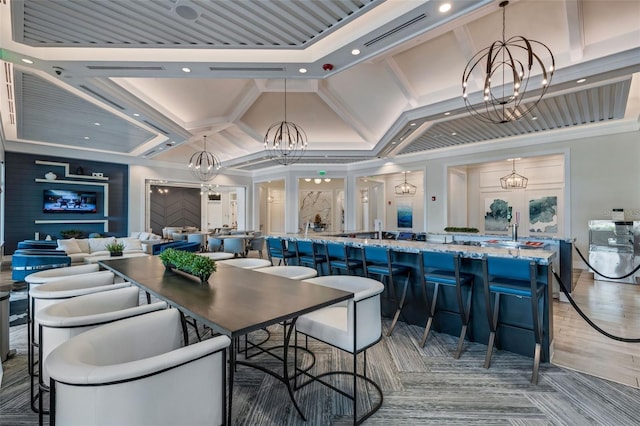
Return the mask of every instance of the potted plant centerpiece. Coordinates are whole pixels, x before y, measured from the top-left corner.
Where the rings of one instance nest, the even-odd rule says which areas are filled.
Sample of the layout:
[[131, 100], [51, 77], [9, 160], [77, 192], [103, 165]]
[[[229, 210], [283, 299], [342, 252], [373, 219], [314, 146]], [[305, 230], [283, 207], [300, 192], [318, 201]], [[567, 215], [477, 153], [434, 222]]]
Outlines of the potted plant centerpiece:
[[111, 257], [118, 256], [122, 256], [125, 246], [123, 243], [119, 242], [115, 242], [107, 244], [106, 243], [105, 247], [109, 252]]
[[168, 248], [160, 253], [159, 257], [167, 269], [175, 269], [177, 270], [199, 278], [202, 284], [206, 284], [212, 273], [216, 271], [217, 267], [214, 260], [207, 257], [198, 255], [195, 253]]

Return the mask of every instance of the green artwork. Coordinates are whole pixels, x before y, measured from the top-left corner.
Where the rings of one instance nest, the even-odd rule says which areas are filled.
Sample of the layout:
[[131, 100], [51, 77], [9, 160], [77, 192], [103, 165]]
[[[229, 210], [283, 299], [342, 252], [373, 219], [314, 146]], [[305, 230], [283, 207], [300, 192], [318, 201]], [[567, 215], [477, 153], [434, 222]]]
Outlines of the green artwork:
[[557, 203], [557, 196], [548, 196], [535, 199], [529, 200], [529, 233], [548, 233], [552, 234], [558, 232]]
[[507, 201], [501, 199], [487, 198], [485, 201], [485, 231], [506, 231], [509, 223], [508, 221], [509, 209]]

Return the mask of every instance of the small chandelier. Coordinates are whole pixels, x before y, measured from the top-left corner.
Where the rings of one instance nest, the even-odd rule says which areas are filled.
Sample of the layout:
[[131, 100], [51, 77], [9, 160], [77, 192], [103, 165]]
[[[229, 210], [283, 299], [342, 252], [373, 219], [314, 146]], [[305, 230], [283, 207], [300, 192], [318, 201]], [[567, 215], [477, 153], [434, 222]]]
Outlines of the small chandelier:
[[527, 187], [528, 182], [528, 178], [525, 177], [516, 173], [515, 168], [515, 159], [516, 158], [512, 159], [513, 164], [512, 173], [501, 178], [500, 179], [501, 187], [504, 189], [523, 189]]
[[[495, 41], [488, 47], [475, 54], [466, 66], [462, 78], [463, 98], [467, 109], [471, 115], [485, 122], [496, 123], [504, 123], [517, 120], [533, 110], [546, 92], [550, 84], [555, 68], [554, 56], [548, 47], [543, 43], [520, 36], [514, 36], [506, 40], [505, 35], [505, 11], [508, 1], [503, 1], [499, 5], [502, 9], [502, 40]], [[468, 81], [476, 70], [484, 72], [483, 96], [484, 104], [472, 105], [468, 98]], [[531, 73], [537, 70], [542, 78], [539, 87], [529, 87]], [[521, 106], [525, 98], [526, 90], [536, 90], [537, 97]], [[546, 65], [540, 57], [540, 52], [550, 57], [550, 65]], [[534, 47], [538, 47], [538, 53], [534, 52]]]
[[404, 182], [401, 184], [395, 186], [395, 192], [396, 196], [415, 196], [417, 189], [415, 185], [408, 183], [406, 178], [407, 172], [404, 172]]
[[191, 156], [188, 167], [196, 178], [203, 182], [209, 181], [215, 178], [218, 174], [221, 164], [215, 155], [207, 150], [206, 145], [206, 134], [204, 137], [204, 150], [196, 152]]
[[288, 122], [286, 118], [287, 107], [286, 102], [286, 78], [284, 84], [284, 121], [272, 124], [269, 128], [264, 138], [264, 146], [265, 152], [268, 158], [282, 165], [288, 165], [297, 162], [305, 153], [307, 146], [307, 138], [306, 134], [302, 128], [292, 122]]

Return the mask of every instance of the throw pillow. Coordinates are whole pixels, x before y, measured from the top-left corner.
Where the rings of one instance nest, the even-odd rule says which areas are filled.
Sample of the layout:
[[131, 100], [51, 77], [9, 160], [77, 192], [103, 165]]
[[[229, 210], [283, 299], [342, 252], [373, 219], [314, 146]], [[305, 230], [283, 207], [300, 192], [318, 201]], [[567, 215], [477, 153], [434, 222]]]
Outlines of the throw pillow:
[[124, 251], [141, 250], [142, 250], [142, 244], [140, 239], [136, 238], [119, 238], [117, 241], [124, 244]]
[[107, 238], [99, 238], [89, 239], [89, 244], [90, 252], [93, 253], [101, 251], [107, 251], [106, 245], [115, 242], [115, 237], [109, 237]]
[[57, 240], [57, 244], [59, 249], [63, 250], [68, 254], [73, 254], [80, 253], [82, 252], [75, 239], [73, 238], [71, 239], [61, 239]]

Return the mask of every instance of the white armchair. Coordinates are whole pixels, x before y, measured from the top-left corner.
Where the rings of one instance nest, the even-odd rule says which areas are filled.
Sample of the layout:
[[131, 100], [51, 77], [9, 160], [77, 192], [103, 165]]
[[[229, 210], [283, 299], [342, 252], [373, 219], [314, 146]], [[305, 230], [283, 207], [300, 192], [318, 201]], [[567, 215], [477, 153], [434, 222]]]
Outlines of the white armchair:
[[[345, 374], [353, 376], [353, 392], [349, 397], [353, 402], [353, 424], [359, 424], [380, 408], [383, 398], [381, 389], [374, 381], [367, 377], [366, 349], [376, 344], [381, 339], [382, 333], [380, 302], [380, 295], [384, 289], [383, 283], [369, 278], [344, 275], [334, 275], [309, 279], [304, 281], [354, 293], [354, 298], [310, 313], [299, 317], [296, 323], [296, 331], [340, 349], [353, 354], [353, 364], [352, 371], [332, 371], [313, 376], [305, 372], [297, 370], [312, 378], [296, 387], [302, 387], [315, 381], [330, 386], [322, 377], [339, 374]], [[378, 395], [378, 401], [365, 413], [358, 417], [356, 401], [361, 400], [357, 395], [357, 381], [358, 377], [373, 386]], [[357, 354], [364, 351], [364, 374], [358, 374], [357, 363]]]
[[167, 309], [116, 322], [91, 330], [72, 338], [55, 349], [44, 362], [51, 377], [51, 424], [78, 425], [187, 425], [222, 424], [224, 419], [226, 367], [225, 349], [231, 344], [228, 337], [220, 336], [184, 347], [180, 315], [176, 309]]
[[75, 297], [47, 307], [36, 312], [36, 321], [39, 326], [40, 358], [39, 356], [41, 385], [48, 386], [49, 378], [47, 371], [43, 367], [43, 361], [53, 349], [73, 337], [96, 327], [119, 320], [166, 308], [168, 307], [167, 302], [139, 305], [139, 289], [134, 286], [122, 288]]
[[34, 378], [39, 374], [34, 368], [36, 351], [39, 351], [39, 337], [37, 332], [38, 328], [36, 313], [47, 306], [55, 304], [67, 299], [83, 295], [130, 286], [130, 283], [120, 283], [114, 284], [115, 274], [109, 271], [101, 271], [97, 272], [86, 273], [57, 278], [46, 283], [37, 285], [31, 288], [29, 292], [28, 319], [28, 357], [29, 373], [31, 377], [31, 406], [34, 412], [39, 412], [34, 403], [38, 395], [35, 391]]

